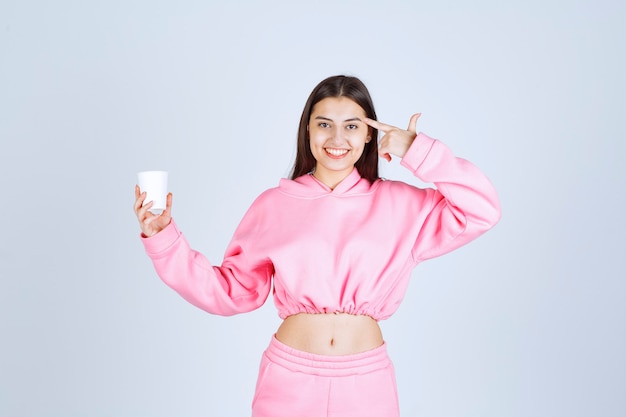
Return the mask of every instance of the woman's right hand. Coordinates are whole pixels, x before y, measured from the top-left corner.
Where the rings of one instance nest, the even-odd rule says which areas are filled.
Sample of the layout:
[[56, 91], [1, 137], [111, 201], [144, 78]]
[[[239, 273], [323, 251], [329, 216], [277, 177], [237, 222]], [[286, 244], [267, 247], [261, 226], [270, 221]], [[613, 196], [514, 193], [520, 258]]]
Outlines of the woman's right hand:
[[172, 193], [168, 193], [166, 201], [166, 209], [161, 214], [156, 215], [149, 211], [153, 204], [152, 201], [143, 206], [143, 204], [146, 197], [146, 192], [142, 192], [137, 184], [135, 187], [135, 195], [136, 199], [134, 205], [134, 210], [139, 222], [142, 233], [145, 237], [149, 237], [153, 236], [162, 230], [170, 224], [171, 220]]

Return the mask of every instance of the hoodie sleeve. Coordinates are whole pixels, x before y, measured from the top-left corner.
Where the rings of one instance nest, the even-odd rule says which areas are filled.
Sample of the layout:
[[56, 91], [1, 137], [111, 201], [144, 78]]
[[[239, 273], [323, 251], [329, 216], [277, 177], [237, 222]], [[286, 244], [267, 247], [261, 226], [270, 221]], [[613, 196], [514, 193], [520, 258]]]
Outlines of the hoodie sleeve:
[[468, 161], [454, 156], [448, 147], [440, 141], [419, 133], [400, 163], [412, 172], [416, 177], [425, 182], [434, 184], [437, 189], [427, 189], [425, 203], [428, 214], [420, 230], [412, 250], [413, 261], [418, 262], [445, 254], [471, 241], [491, 228], [499, 221], [501, 214], [498, 196], [491, 182], [478, 168]]
[[213, 314], [226, 316], [251, 311], [261, 306], [269, 296], [273, 266], [269, 259], [256, 256], [253, 250], [257, 227], [250, 209], [237, 229], [227, 249], [221, 266], [213, 266], [205, 256], [191, 248], [183, 234], [179, 231], [174, 221], [159, 233], [149, 238], [142, 237], [142, 241], [159, 277], [186, 300], [197, 307]]

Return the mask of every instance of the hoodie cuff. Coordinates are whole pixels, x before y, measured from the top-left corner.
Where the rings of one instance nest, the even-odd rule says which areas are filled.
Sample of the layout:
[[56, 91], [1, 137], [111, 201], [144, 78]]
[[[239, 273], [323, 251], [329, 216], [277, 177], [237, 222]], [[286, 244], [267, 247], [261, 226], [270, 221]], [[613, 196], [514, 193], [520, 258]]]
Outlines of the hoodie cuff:
[[422, 163], [423, 163], [436, 141], [436, 140], [420, 132], [416, 137], [404, 156], [401, 161], [401, 165], [412, 171], [415, 174]]
[[153, 236], [147, 237], [141, 233], [140, 237], [143, 244], [148, 255], [155, 255], [164, 251], [170, 247], [181, 237], [182, 233], [178, 229], [172, 217], [170, 224]]

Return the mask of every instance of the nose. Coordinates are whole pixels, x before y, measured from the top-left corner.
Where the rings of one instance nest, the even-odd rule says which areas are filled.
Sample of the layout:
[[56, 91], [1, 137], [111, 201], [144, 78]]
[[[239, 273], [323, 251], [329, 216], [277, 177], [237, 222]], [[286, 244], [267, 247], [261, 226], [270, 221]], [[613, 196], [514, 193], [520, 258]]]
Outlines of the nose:
[[343, 130], [337, 126], [333, 126], [330, 132], [330, 138], [333, 144], [337, 144], [344, 143], [345, 141], [343, 135]]

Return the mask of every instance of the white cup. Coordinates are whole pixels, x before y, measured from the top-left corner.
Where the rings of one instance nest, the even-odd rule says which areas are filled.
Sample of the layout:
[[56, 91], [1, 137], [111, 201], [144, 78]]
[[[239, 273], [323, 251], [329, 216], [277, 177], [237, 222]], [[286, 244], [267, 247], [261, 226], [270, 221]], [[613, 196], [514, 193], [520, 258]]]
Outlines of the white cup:
[[144, 205], [152, 201], [154, 201], [150, 211], [155, 214], [161, 214], [166, 207], [168, 180], [168, 171], [143, 171], [137, 173], [138, 180], [138, 184], [140, 188], [140, 192], [146, 192], [147, 194], [144, 201]]

